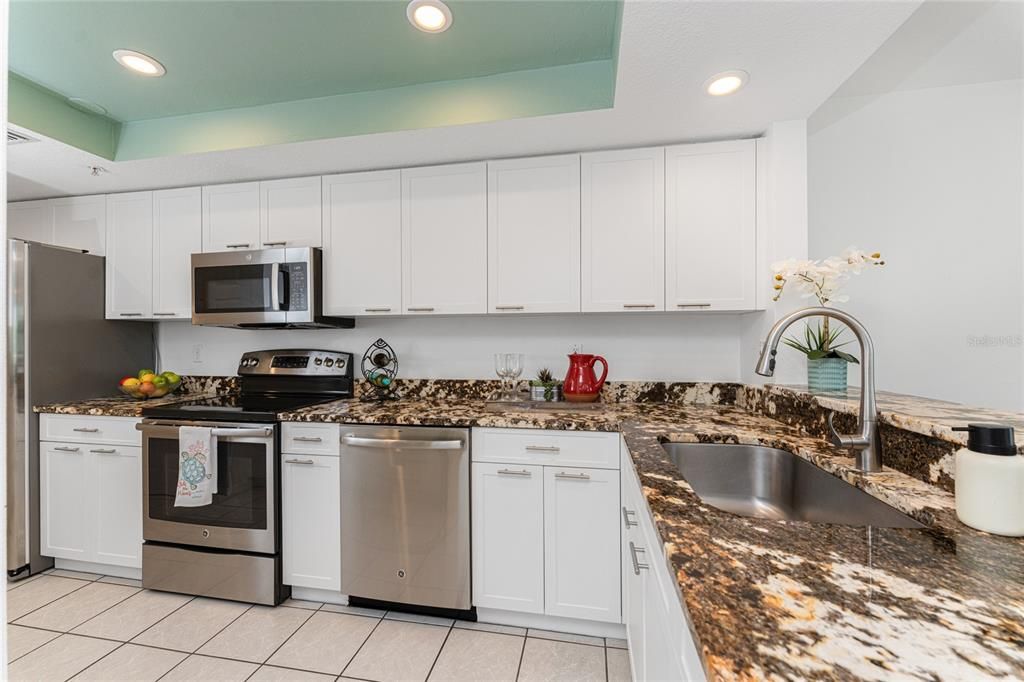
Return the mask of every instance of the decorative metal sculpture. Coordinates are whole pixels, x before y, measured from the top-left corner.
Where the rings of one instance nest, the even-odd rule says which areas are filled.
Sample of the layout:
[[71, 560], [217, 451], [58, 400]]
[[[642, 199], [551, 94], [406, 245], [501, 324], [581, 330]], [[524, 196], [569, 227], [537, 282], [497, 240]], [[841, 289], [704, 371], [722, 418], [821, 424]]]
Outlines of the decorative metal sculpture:
[[378, 338], [364, 353], [361, 364], [361, 371], [368, 384], [362, 398], [367, 401], [381, 401], [398, 398], [396, 392], [397, 386], [398, 360], [394, 350], [383, 338]]

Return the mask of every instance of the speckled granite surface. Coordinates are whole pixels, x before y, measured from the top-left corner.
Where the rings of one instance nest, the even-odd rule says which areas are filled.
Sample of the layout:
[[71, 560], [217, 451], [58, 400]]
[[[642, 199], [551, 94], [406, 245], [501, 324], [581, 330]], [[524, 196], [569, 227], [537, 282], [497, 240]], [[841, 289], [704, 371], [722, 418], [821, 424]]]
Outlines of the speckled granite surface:
[[40, 413], [104, 416], [139, 417], [143, 407], [170, 405], [205, 395], [215, 395], [237, 391], [237, 377], [188, 375], [182, 377], [182, 383], [177, 392], [164, 397], [145, 400], [137, 400], [122, 394], [112, 394], [111, 396], [33, 406], [33, 412]]

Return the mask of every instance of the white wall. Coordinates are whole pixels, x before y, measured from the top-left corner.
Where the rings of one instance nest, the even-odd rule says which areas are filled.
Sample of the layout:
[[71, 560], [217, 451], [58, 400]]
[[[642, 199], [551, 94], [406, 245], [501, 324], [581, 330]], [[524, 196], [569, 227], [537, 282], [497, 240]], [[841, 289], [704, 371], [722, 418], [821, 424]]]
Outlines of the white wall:
[[[520, 352], [526, 355], [525, 376], [531, 376], [541, 367], [548, 367], [557, 376], [564, 376], [573, 345], [581, 345], [583, 351], [603, 355], [610, 365], [609, 380], [702, 380], [737, 381], [741, 378], [740, 335], [749, 314], [687, 312], [683, 313], [439, 317], [429, 318], [360, 318], [353, 330], [261, 331], [195, 327], [185, 322], [163, 322], [158, 324], [160, 367], [184, 373], [222, 375], [235, 374], [240, 354], [246, 350], [309, 347], [348, 351], [360, 358], [367, 346], [381, 336], [395, 348], [399, 358], [400, 376], [415, 378], [495, 378], [492, 355], [496, 352]], [[193, 362], [194, 347], [199, 345], [201, 362]]]
[[1021, 345], [1024, 278], [1022, 271], [1024, 220], [1022, 213], [1022, 159], [1024, 119], [1022, 80], [1006, 80], [834, 98], [810, 120], [809, 175], [810, 257], [819, 258], [835, 254], [850, 244], [882, 252], [888, 264], [883, 269], [862, 274], [848, 289], [853, 300], [843, 307], [861, 319], [872, 333], [877, 349], [878, 388], [1003, 409], [1024, 410], [1024, 350]]

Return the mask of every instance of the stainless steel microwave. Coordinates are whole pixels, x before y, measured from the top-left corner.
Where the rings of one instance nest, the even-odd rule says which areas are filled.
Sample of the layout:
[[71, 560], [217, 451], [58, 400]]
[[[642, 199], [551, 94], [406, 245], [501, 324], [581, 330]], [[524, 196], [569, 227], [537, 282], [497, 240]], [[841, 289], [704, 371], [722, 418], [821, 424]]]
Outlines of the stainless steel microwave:
[[322, 315], [322, 254], [319, 248], [302, 247], [192, 254], [192, 324], [199, 325], [260, 329], [353, 328], [353, 318], [330, 317]]

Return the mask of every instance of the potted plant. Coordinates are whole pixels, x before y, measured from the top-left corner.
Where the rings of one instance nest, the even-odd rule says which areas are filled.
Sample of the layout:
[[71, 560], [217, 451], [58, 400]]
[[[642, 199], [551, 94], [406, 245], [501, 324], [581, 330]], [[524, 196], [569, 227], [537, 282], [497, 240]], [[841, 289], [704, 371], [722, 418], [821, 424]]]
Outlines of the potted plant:
[[543, 368], [538, 371], [536, 379], [530, 381], [530, 399], [536, 401], [545, 401], [549, 402], [562, 400], [561, 381], [555, 380], [548, 368]]
[[[852, 274], [860, 274], [865, 268], [885, 265], [879, 252], [869, 254], [851, 247], [838, 256], [818, 261], [790, 259], [773, 265], [774, 301], [778, 301], [788, 285], [796, 286], [806, 297], [815, 297], [820, 306], [827, 307], [835, 303], [846, 303], [850, 298], [840, 293], [843, 286]], [[857, 358], [839, 349], [850, 342], [837, 343], [845, 328], [834, 328], [832, 319], [825, 316], [815, 329], [806, 324], [802, 340], [791, 337], [784, 340], [787, 345], [805, 354], [807, 358], [808, 386], [811, 391], [845, 392], [847, 388], [848, 364], [858, 362]]]

